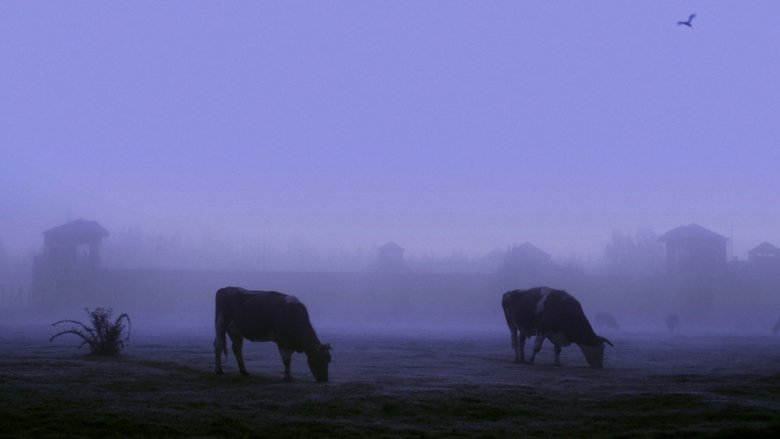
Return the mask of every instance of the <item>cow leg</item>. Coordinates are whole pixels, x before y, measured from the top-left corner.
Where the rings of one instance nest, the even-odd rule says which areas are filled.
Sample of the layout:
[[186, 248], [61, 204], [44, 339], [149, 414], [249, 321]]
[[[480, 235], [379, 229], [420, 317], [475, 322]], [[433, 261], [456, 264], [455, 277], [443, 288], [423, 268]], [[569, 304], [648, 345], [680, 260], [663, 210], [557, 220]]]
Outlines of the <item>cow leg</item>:
[[533, 348], [533, 352], [528, 362], [529, 364], [533, 364], [535, 359], [536, 354], [540, 351], [545, 337], [543, 334], [537, 334], [534, 344]]
[[517, 337], [517, 342], [515, 350], [516, 356], [516, 360], [515, 358], [516, 363], [526, 363], [525, 358], [524, 349], [525, 351], [525, 344], [527, 336], [524, 332], [520, 331]]
[[561, 345], [557, 344], [554, 344], [554, 364], [557, 366], [561, 366], [560, 359], [560, 354], [562, 349]]
[[510, 330], [512, 347], [514, 351], [515, 355], [515, 363], [524, 363], [524, 355], [523, 351], [524, 343], [524, 335], [522, 339], [522, 344], [518, 336], [518, 332], [515, 327], [511, 327]]
[[291, 362], [292, 352], [284, 349], [280, 347], [279, 351], [284, 367], [284, 381], [289, 382], [293, 381], [291, 373]]
[[215, 359], [215, 372], [220, 375], [223, 374], [222, 365], [221, 359], [223, 352], [226, 352], [226, 348], [225, 331], [217, 329], [217, 334], [214, 341]]
[[244, 337], [237, 331], [232, 328], [228, 328], [228, 335], [230, 336], [232, 343], [232, 350], [236, 359], [239, 369], [239, 370], [242, 375], [249, 375], [245, 367], [242, 349], [243, 347], [243, 343]]

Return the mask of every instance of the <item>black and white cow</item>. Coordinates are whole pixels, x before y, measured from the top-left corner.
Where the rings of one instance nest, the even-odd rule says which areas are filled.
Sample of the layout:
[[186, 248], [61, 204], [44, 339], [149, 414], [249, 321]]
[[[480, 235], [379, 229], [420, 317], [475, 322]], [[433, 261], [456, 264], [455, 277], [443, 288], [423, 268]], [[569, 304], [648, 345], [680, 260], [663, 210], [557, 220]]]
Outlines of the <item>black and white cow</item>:
[[527, 363], [533, 364], [536, 354], [540, 351], [545, 337], [554, 344], [555, 364], [560, 366], [560, 354], [562, 346], [567, 346], [574, 342], [580, 347], [589, 365], [595, 368], [602, 368], [605, 344], [613, 345], [605, 338], [595, 334], [578, 301], [566, 292], [545, 287], [539, 287], [526, 290], [515, 290], [505, 293], [502, 298], [502, 306], [511, 335], [512, 345], [515, 352], [515, 362], [525, 363], [524, 347], [526, 338], [536, 335], [533, 352]]
[[277, 344], [284, 366], [284, 380], [292, 381], [290, 366], [293, 351], [306, 353], [309, 367], [317, 382], [328, 382], [328, 367], [331, 360], [330, 345], [320, 342], [310, 322], [306, 307], [295, 297], [272, 291], [251, 291], [236, 287], [228, 287], [219, 289], [216, 294], [215, 327], [216, 335], [214, 343], [216, 374], [222, 374], [221, 354], [227, 355], [226, 332], [232, 342], [232, 349], [237, 361], [241, 375], [249, 375], [245, 368], [242, 350], [244, 339], [263, 342], [271, 341]]

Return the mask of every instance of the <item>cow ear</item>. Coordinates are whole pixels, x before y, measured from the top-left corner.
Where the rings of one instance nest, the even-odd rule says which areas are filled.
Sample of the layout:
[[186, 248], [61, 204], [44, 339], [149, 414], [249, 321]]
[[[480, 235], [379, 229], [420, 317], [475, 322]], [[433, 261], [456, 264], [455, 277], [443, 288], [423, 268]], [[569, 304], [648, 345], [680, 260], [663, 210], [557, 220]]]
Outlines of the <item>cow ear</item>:
[[604, 337], [600, 337], [602, 341], [609, 345], [609, 346], [614, 347], [614, 346], [609, 340]]
[[329, 351], [333, 349], [331, 345], [328, 343], [329, 344], [324, 344], [320, 346], [320, 350], [325, 351]]

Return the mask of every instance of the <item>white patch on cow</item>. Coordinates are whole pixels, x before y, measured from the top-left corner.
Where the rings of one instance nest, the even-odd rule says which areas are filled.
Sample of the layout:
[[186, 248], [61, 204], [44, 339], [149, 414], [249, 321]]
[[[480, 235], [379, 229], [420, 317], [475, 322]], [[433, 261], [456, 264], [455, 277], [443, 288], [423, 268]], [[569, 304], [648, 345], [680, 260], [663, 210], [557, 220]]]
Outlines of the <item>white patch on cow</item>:
[[541, 314], [544, 310], [544, 305], [549, 295], [549, 294], [552, 290], [549, 288], [544, 288], [540, 289], [541, 296], [537, 302], [535, 310], [535, 314]]
[[285, 299], [287, 303], [300, 303], [299, 299], [296, 297], [291, 295], [287, 295]]

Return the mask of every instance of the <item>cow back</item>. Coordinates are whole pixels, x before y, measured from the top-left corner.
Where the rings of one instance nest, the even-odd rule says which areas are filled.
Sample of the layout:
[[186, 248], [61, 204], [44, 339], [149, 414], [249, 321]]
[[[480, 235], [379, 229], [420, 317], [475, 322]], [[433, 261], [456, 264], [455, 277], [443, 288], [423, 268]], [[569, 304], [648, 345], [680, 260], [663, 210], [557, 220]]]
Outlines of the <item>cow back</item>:
[[599, 343], [600, 339], [595, 333], [586, 317], [578, 300], [563, 290], [556, 290], [544, 287], [538, 287], [526, 290], [516, 290], [505, 293], [502, 302], [507, 318], [512, 320], [516, 327], [527, 334], [538, 333], [563, 333], [569, 341], [579, 344], [591, 345]]
[[319, 345], [319, 341], [311, 325], [307, 310], [304, 306], [296, 297], [273, 291], [252, 291], [234, 287], [227, 287], [219, 290], [216, 295], [216, 320], [222, 319], [225, 326], [233, 325], [240, 332], [242, 336], [252, 341], [275, 341], [279, 347], [293, 351], [301, 352], [315, 348]]

